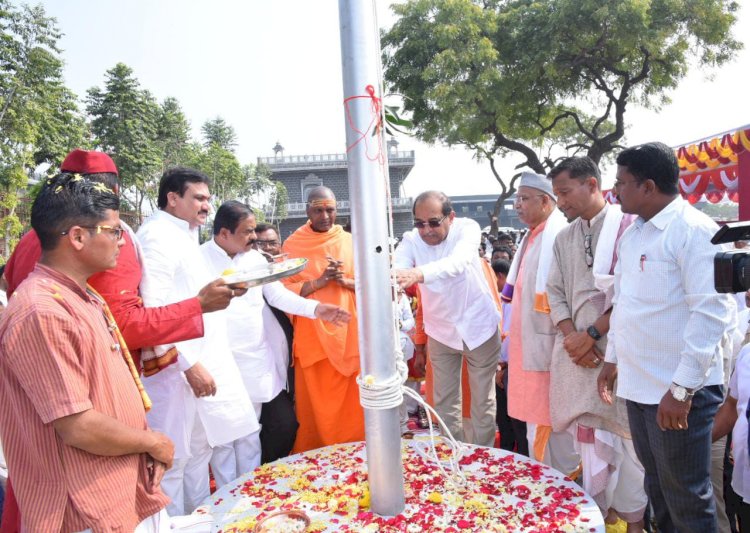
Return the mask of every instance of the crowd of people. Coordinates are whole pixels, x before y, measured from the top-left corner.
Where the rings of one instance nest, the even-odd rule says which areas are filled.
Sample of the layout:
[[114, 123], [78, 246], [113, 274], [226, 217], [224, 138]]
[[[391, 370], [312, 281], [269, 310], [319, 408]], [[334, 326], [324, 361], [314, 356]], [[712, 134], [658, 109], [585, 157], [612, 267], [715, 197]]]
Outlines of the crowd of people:
[[[158, 209], [134, 232], [120, 217], [118, 169], [105, 153], [75, 150], [61, 164], [60, 173], [44, 182], [31, 210], [31, 230], [19, 242], [1, 274], [8, 302], [0, 318], [0, 440], [9, 466], [1, 531], [170, 531], [170, 517], [188, 515], [210, 495], [211, 482], [220, 487], [265, 462], [327, 445], [364, 440], [364, 417], [357, 380], [360, 369], [352, 235], [336, 223], [336, 197], [327, 187], [315, 187], [306, 199], [308, 221], [283, 242], [275, 226], [257, 222], [253, 209], [238, 201], [226, 201], [214, 212], [211, 237], [201, 244], [198, 233], [211, 212], [211, 182], [201, 171], [178, 167], [166, 171], [159, 182]], [[425, 395], [456, 440], [498, 447], [534, 458], [578, 480], [602, 511], [606, 523], [626, 522], [627, 532], [643, 531], [649, 513], [660, 532], [728, 532], [750, 527], [750, 507], [743, 501], [727, 514], [722, 479], [729, 432], [734, 461], [733, 490], [750, 500], [750, 461], [748, 457], [748, 356], [741, 349], [747, 327], [734, 296], [717, 293], [713, 286], [713, 255], [721, 248], [709, 242], [718, 225], [681, 199], [677, 186], [679, 170], [674, 152], [660, 142], [624, 149], [617, 157], [616, 206], [603, 200], [599, 167], [587, 157], [565, 158], [545, 176], [527, 172], [521, 176], [514, 206], [527, 231], [490, 239], [473, 220], [456, 217], [449, 197], [438, 191], [423, 191], [413, 203], [414, 229], [404, 234], [393, 254], [398, 334], [415, 389], [423, 378]], [[308, 260], [301, 272], [258, 287], [227, 283], [221, 276], [287, 258]], [[400, 413], [403, 433], [415, 411], [426, 422], [417, 405], [405, 401]]]

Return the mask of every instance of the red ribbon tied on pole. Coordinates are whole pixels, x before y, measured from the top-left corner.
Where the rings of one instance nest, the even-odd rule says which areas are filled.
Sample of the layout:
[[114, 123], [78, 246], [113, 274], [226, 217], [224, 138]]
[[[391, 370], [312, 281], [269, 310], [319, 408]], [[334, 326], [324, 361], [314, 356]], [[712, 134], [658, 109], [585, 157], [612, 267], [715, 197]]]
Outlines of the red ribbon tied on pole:
[[[347, 147], [347, 153], [364, 140], [365, 144], [365, 155], [371, 161], [377, 161], [384, 164], [384, 156], [382, 148], [382, 102], [381, 98], [377, 96], [373, 85], [367, 85], [364, 91], [368, 94], [351, 96], [344, 99], [344, 106], [348, 124], [351, 129], [358, 134], [357, 139]], [[355, 125], [349, 106], [351, 102], [360, 99], [366, 99], [370, 100], [371, 119], [366, 128], [362, 130]], [[368, 135], [373, 129], [376, 137], [378, 150], [374, 157], [370, 157], [369, 150]]]

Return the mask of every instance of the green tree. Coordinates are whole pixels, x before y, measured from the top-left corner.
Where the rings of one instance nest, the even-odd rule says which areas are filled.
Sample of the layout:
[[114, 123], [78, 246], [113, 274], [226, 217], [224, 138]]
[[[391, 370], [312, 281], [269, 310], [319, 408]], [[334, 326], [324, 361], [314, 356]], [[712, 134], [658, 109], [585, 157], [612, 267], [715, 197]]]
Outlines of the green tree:
[[527, 168], [542, 174], [551, 168], [561, 155], [587, 155], [597, 161], [618, 146], [626, 133], [626, 107], [631, 102], [656, 110], [668, 100], [668, 92], [676, 86], [690, 68], [714, 67], [727, 62], [741, 45], [730, 33], [736, 18], [737, 2], [720, 0], [460, 0], [410, 0], [392, 7], [399, 19], [383, 36], [386, 81], [390, 90], [404, 95], [404, 110], [411, 113], [416, 136], [425, 141], [467, 146], [481, 159], [486, 160], [501, 189], [494, 213], [493, 230], [504, 200], [514, 193], [517, 176], [502, 176], [496, 166], [496, 159], [512, 155], [519, 169]]
[[162, 162], [162, 171], [174, 166], [184, 164], [188, 158], [188, 146], [190, 142], [190, 125], [177, 99], [168, 96], [160, 106], [157, 124], [157, 136]]
[[219, 116], [214, 119], [209, 120], [204, 123], [201, 129], [204, 140], [204, 145], [208, 148], [213, 144], [217, 145], [225, 150], [233, 152], [236, 145], [236, 133], [233, 127], [227, 124], [225, 120]]
[[205, 147], [197, 143], [191, 143], [189, 153], [186, 162], [187, 166], [198, 169], [211, 178], [211, 192], [216, 206], [228, 200], [236, 199], [245, 197], [245, 185], [240, 164], [235, 155], [217, 144], [211, 144]]
[[271, 172], [268, 166], [261, 164], [257, 165], [247, 164], [242, 167], [244, 180], [247, 185], [247, 196], [246, 201], [256, 212], [260, 219], [273, 223], [285, 219], [287, 215], [288, 194], [286, 188], [282, 182], [270, 180]]
[[131, 68], [123, 63], [119, 63], [106, 72], [104, 88], [94, 87], [88, 90], [87, 102], [87, 111], [92, 118], [91, 127], [97, 145], [104, 151], [111, 155], [118, 168], [125, 196], [133, 198], [137, 214], [140, 220], [143, 210], [143, 202], [148, 199], [153, 200], [157, 193], [159, 172], [162, 167], [162, 151], [164, 147], [160, 146], [158, 123], [162, 110], [153, 96], [146, 90], [142, 89]]
[[63, 65], [57, 44], [61, 36], [54, 18], [48, 17], [41, 6], [30, 7], [24, 4], [16, 7], [5, 0], [0, 0], [0, 221], [0, 236], [5, 244], [2, 253], [6, 258], [23, 228], [16, 212], [20, 195], [25, 193], [28, 177], [36, 166], [42, 163], [57, 164], [71, 148], [84, 144], [85, 126], [76, 104], [76, 97], [63, 83], [62, 69]]

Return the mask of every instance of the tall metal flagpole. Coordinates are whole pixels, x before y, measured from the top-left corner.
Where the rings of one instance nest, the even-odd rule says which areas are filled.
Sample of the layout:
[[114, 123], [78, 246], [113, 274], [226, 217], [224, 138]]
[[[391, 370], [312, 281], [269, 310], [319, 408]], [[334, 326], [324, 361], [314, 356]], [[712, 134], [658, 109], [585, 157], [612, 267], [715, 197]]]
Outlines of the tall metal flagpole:
[[[382, 133], [372, 137], [373, 121], [379, 120], [377, 98], [381, 96], [381, 54], [373, 0], [339, 0], [340, 31], [344, 95], [347, 112], [345, 128], [348, 151], [348, 178], [353, 232], [360, 357], [363, 376], [371, 375], [379, 382], [392, 378], [396, 371], [393, 353], [395, 342], [389, 255], [386, 185], [388, 167]], [[372, 511], [380, 515], [392, 516], [402, 512], [405, 506], [401, 454], [399, 407], [384, 410], [364, 409], [368, 471]]]

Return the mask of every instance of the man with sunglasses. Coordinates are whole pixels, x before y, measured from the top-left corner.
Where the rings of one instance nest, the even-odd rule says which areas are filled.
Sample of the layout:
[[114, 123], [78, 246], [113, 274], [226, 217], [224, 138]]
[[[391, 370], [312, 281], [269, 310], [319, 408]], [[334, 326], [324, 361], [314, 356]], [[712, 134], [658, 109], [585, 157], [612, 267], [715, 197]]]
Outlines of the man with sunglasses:
[[[467, 359], [471, 394], [472, 443], [485, 446], [493, 446], [496, 432], [495, 424], [496, 404], [494, 381], [500, 350], [499, 326], [501, 317], [490, 292], [477, 252], [481, 238], [481, 229], [475, 221], [467, 218], [456, 218], [449, 198], [440, 191], [425, 191], [418, 196], [413, 205], [414, 229], [406, 233], [395, 253], [394, 262], [396, 280], [403, 289], [418, 283], [422, 299], [424, 326], [427, 337], [427, 347], [434, 374], [434, 396], [435, 408], [456, 439], [465, 440], [462, 424], [461, 393], [461, 370], [463, 359]], [[417, 365], [425, 358], [424, 345], [416, 346]]]
[[[551, 318], [559, 332], [555, 339], [550, 368], [550, 414], [553, 431], [571, 433], [582, 460], [583, 487], [600, 507], [607, 523], [617, 523], [618, 516], [628, 523], [628, 532], [641, 532], [647, 500], [643, 485], [643, 468], [635, 455], [623, 399], [611, 404], [603, 403], [597, 393], [595, 384], [605, 351], [613, 289], [614, 249], [618, 239], [635, 217], [623, 215], [618, 205], [608, 205], [601, 192], [601, 177], [596, 163], [588, 157], [570, 157], [559, 163], [549, 174], [559, 210], [572, 222], [559, 233], [555, 240], [547, 287]], [[601, 453], [610, 448], [613, 453]]]

